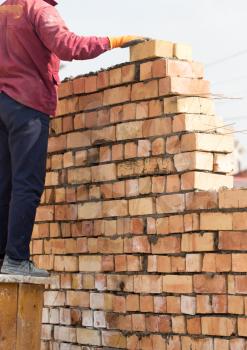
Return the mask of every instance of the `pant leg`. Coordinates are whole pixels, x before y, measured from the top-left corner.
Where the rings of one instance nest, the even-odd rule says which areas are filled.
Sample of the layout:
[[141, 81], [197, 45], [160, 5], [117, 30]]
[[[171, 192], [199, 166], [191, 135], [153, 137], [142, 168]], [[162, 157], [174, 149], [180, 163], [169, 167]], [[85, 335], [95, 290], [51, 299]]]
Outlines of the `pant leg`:
[[30, 243], [36, 214], [36, 210], [39, 205], [44, 188], [46, 169], [46, 164], [49, 129], [49, 116], [33, 109], [22, 105], [5, 95], [6, 105], [5, 123], [9, 134], [9, 149], [11, 156], [12, 182], [12, 190], [9, 210], [8, 233], [6, 252], [9, 257], [22, 260], [29, 259], [30, 255], [29, 247]]
[[6, 248], [8, 231], [8, 224], [9, 206], [11, 194], [11, 162], [8, 144], [8, 132], [5, 126], [2, 122], [0, 113], [0, 165], [1, 163], [0, 170], [0, 258], [4, 258]]

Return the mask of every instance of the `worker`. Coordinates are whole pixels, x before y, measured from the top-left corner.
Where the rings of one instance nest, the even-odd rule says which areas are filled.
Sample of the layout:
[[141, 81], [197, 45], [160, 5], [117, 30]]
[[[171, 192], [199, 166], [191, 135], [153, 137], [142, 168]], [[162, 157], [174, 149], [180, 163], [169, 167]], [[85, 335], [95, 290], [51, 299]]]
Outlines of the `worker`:
[[7, 0], [0, 7], [0, 261], [1, 273], [42, 277], [48, 277], [49, 273], [45, 270], [37, 267], [30, 258], [30, 252], [29, 248], [37, 209], [40, 203], [41, 197], [44, 190], [50, 116], [54, 116], [57, 104], [57, 89], [59, 82], [59, 67], [60, 59], [66, 61], [92, 59], [111, 49], [119, 47], [126, 47], [136, 40], [141, 42], [147, 39], [137, 36], [107, 37], [94, 37], [78, 36], [69, 30], [56, 9], [54, 0]]

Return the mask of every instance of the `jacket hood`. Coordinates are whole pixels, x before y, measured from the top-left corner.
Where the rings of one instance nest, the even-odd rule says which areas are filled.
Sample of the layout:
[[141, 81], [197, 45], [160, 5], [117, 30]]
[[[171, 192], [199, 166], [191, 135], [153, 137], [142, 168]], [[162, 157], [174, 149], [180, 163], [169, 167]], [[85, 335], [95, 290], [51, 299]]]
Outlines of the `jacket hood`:
[[50, 4], [54, 6], [58, 5], [56, 4], [58, 3], [54, 0], [43, 0]]

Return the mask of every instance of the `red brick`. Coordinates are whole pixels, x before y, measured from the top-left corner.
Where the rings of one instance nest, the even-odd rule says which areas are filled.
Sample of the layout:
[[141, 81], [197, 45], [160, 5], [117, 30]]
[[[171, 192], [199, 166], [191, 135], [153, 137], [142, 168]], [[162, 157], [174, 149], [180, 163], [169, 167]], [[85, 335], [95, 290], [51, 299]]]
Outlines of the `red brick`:
[[109, 86], [109, 71], [102, 71], [98, 73], [97, 80], [97, 89], [103, 89]]
[[189, 334], [193, 334], [197, 335], [201, 334], [201, 324], [200, 319], [199, 317], [195, 317], [193, 318], [187, 319], [187, 331]]
[[155, 119], [145, 120], [143, 124], [143, 136], [146, 137], [159, 136], [163, 136], [171, 133], [171, 119], [169, 118], [159, 118]]
[[97, 90], [97, 76], [87, 76], [89, 77], [85, 77], [85, 93], [89, 93], [94, 92]]
[[58, 95], [59, 99], [73, 95], [73, 82], [71, 81], [67, 81], [60, 84], [58, 91]]
[[222, 314], [227, 313], [227, 296], [225, 295], [214, 295], [212, 298], [212, 306], [213, 312], [218, 314], [220, 313]]
[[171, 195], [166, 195], [158, 197], [156, 201], [157, 213], [161, 214], [162, 213], [174, 213], [181, 212], [184, 210], [185, 206], [184, 199], [184, 195], [182, 194], [175, 194]]
[[225, 276], [221, 275], [215, 275], [211, 276], [205, 275], [194, 275], [193, 277], [194, 287], [194, 291], [197, 293], [213, 293], [218, 294], [227, 292], [226, 291], [226, 281]]
[[137, 83], [133, 85], [132, 84], [131, 101], [141, 100], [154, 98], [157, 97], [158, 97], [158, 81], [154, 80], [151, 81], [143, 83]]
[[123, 83], [127, 83], [130, 82], [135, 81], [136, 69], [134, 64], [129, 64], [122, 67], [122, 81]]
[[159, 238], [157, 242], [158, 243], [152, 243], [152, 253], [155, 254], [177, 253], [180, 252], [180, 238], [178, 237], [166, 237], [162, 238]]
[[247, 250], [247, 232], [235, 231], [220, 231], [219, 234], [219, 243], [218, 248], [221, 250]]
[[99, 92], [100, 93], [95, 93], [87, 95], [80, 96], [79, 99], [79, 109], [84, 111], [87, 110], [92, 110], [97, 108], [102, 107], [103, 103], [103, 94]]
[[85, 93], [85, 78], [83, 77], [79, 78], [77, 78], [73, 80], [73, 88], [74, 94], [81, 94]]
[[103, 106], [104, 104], [104, 106], [117, 104], [125, 102], [130, 100], [131, 87], [129, 86], [126, 86], [122, 87], [118, 87], [107, 90], [104, 91]]
[[121, 68], [114, 68], [116, 69], [112, 69], [109, 71], [110, 81], [110, 86], [115, 85], [120, 85], [122, 81], [122, 72]]

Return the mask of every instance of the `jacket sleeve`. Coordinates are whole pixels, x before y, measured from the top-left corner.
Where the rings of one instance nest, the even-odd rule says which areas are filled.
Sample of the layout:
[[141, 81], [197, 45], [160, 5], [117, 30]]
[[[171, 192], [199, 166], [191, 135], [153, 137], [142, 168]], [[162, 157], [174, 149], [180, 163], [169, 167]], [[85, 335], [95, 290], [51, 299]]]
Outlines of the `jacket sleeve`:
[[77, 35], [70, 31], [56, 9], [51, 6], [47, 6], [40, 9], [36, 14], [34, 24], [36, 32], [42, 42], [51, 52], [56, 54], [60, 59], [66, 61], [91, 59], [96, 57], [110, 49], [110, 45], [108, 37], [82, 36]]

